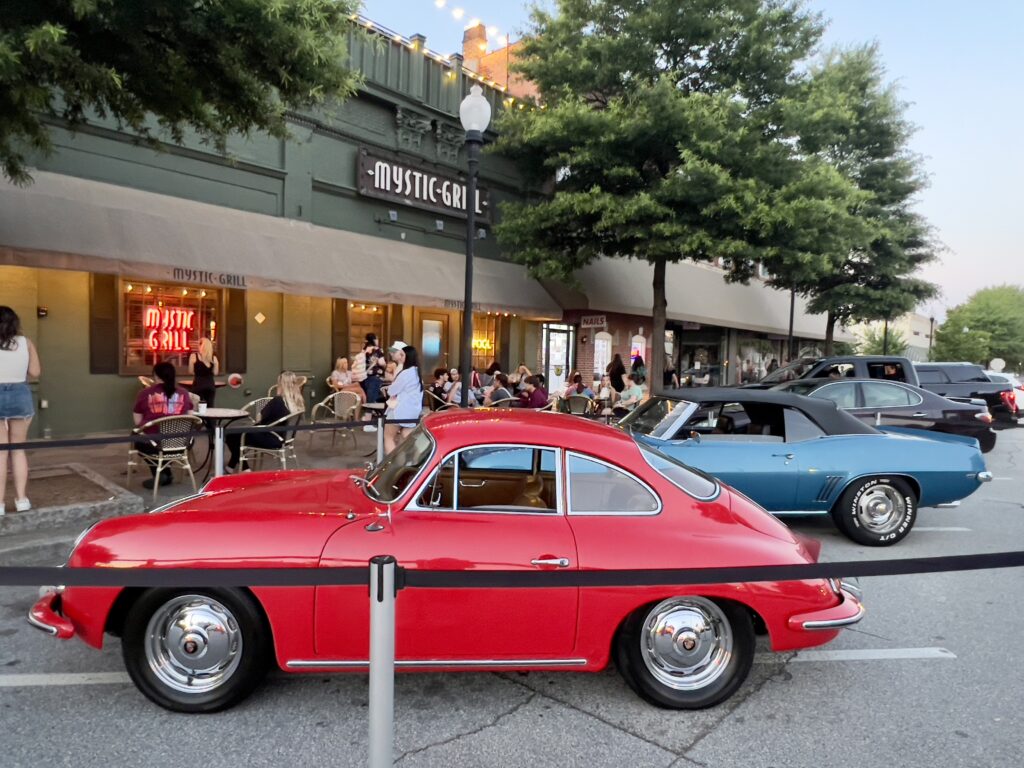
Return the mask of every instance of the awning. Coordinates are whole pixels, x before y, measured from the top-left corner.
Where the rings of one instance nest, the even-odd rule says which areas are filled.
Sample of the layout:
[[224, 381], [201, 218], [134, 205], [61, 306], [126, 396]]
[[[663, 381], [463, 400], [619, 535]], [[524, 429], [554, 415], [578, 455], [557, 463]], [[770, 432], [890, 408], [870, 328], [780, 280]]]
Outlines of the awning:
[[[788, 333], [790, 293], [769, 288], [756, 278], [746, 285], [725, 282], [722, 271], [705, 264], [683, 262], [667, 265], [666, 278], [667, 318], [676, 320], [741, 329], [783, 336]], [[556, 298], [567, 309], [590, 309], [596, 312], [612, 312], [651, 318], [653, 301], [653, 266], [643, 261], [620, 259], [600, 259], [577, 273], [581, 291], [555, 291]], [[806, 301], [798, 296], [795, 309], [794, 334], [801, 338], [824, 339], [826, 320], [825, 315], [811, 315], [806, 312]], [[852, 341], [856, 338], [836, 328], [836, 340]]]
[[[401, 241], [321, 227], [306, 222], [252, 213], [59, 174], [35, 171], [33, 184], [23, 188], [0, 182], [0, 263], [121, 274], [147, 279], [210, 283], [297, 294], [454, 309], [463, 308], [464, 254], [409, 244]], [[515, 312], [534, 319], [561, 319], [563, 311], [538, 282], [529, 278], [523, 266], [478, 257], [474, 262], [474, 308], [482, 310]]]

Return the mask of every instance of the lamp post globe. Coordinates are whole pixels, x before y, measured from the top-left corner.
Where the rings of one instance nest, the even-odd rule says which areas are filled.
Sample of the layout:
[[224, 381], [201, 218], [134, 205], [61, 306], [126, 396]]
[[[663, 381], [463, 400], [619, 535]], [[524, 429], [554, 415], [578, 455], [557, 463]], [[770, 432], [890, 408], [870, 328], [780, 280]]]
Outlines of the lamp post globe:
[[473, 328], [472, 311], [472, 298], [474, 243], [476, 233], [477, 179], [480, 148], [483, 143], [483, 134], [490, 122], [491, 107], [480, 86], [474, 84], [460, 105], [460, 120], [466, 133], [468, 170], [465, 199], [466, 211], [466, 251], [465, 284], [460, 362], [461, 386], [461, 407], [468, 407], [472, 375], [472, 332]]

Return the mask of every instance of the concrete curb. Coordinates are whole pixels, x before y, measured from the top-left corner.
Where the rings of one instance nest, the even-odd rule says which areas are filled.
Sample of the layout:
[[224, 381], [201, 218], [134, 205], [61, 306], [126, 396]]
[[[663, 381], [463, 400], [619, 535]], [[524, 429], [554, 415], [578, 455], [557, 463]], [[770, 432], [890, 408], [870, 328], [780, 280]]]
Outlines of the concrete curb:
[[137, 495], [113, 483], [79, 463], [69, 463], [46, 468], [51, 469], [65, 469], [79, 475], [109, 492], [110, 497], [105, 500], [34, 509], [22, 513], [10, 512], [0, 519], [0, 535], [72, 526], [79, 523], [82, 527], [104, 518], [141, 513], [145, 508], [143, 500]]

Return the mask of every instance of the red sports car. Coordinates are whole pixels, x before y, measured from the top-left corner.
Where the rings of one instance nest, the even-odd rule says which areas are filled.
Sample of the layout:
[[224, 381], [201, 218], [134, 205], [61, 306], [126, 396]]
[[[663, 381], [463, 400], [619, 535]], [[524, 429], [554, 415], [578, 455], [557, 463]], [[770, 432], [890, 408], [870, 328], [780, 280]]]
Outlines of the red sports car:
[[[407, 570], [597, 571], [799, 564], [815, 562], [817, 548], [797, 539], [786, 527], [743, 496], [619, 430], [566, 415], [481, 409], [433, 414], [373, 471], [283, 471], [230, 476], [211, 481], [202, 492], [152, 514], [104, 520], [83, 534], [70, 555], [67, 567], [156, 568], [366, 567], [371, 556], [391, 553]], [[619, 587], [408, 588], [397, 599], [396, 665], [400, 670], [602, 670], [613, 656], [629, 684], [645, 699], [665, 707], [688, 709], [711, 706], [729, 697], [749, 674], [757, 632], [767, 633], [776, 652], [821, 645], [863, 616], [857, 591], [835, 579], [791, 582]], [[60, 638], [78, 637], [99, 649], [106, 633], [121, 637], [126, 668], [141, 692], [173, 711], [208, 712], [232, 706], [253, 691], [272, 662], [288, 673], [366, 670], [369, 633], [367, 587], [362, 586], [166, 589], [70, 587], [48, 591], [30, 611], [30, 623]]]

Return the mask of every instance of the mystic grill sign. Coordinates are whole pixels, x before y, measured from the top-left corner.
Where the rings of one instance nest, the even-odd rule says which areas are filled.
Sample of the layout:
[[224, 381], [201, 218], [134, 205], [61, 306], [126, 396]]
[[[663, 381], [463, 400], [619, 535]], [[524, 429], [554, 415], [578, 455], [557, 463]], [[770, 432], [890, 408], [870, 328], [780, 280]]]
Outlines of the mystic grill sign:
[[181, 352], [188, 351], [190, 347], [190, 336], [194, 330], [196, 310], [180, 308], [166, 308], [155, 306], [147, 306], [144, 315], [144, 325], [148, 348], [153, 351], [170, 352]]
[[[463, 180], [419, 166], [373, 154], [364, 149], [359, 152], [357, 187], [362, 195], [465, 219], [467, 208], [467, 189]], [[487, 189], [477, 188], [475, 215], [489, 221], [489, 202]]]

